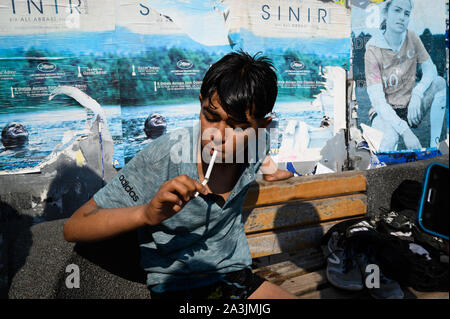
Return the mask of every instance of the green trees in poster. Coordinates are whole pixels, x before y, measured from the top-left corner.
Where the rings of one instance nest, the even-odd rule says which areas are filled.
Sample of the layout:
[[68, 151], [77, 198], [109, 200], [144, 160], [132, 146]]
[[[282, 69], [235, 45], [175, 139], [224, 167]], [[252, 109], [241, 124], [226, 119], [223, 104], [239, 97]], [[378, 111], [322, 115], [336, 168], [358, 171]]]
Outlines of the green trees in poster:
[[[93, 55], [73, 57], [50, 58], [58, 55], [52, 52], [32, 48], [25, 52], [15, 51], [15, 56], [8, 59], [3, 59], [0, 64], [0, 72], [4, 73], [0, 81], [0, 98], [3, 107], [14, 108], [14, 112], [20, 111], [20, 109], [38, 105], [44, 108], [48, 101], [48, 94], [54, 86], [63, 85], [79, 86], [89, 95], [103, 105], [119, 105], [119, 87], [117, 71], [117, 58], [109, 53], [99, 57]], [[76, 105], [72, 99], [61, 97], [51, 102], [53, 108], [57, 104], [66, 105]], [[45, 64], [54, 66], [50, 71], [44, 72], [41, 66]], [[4, 76], [7, 72], [10, 76]]]
[[[176, 103], [177, 101], [196, 100], [199, 93], [198, 85], [194, 88], [190, 89], [171, 91], [166, 89], [156, 89], [157, 83], [172, 82], [201, 82], [205, 73], [212, 64], [223, 56], [223, 52], [212, 53], [201, 50], [188, 50], [175, 47], [170, 48], [160, 47], [128, 56], [122, 56], [110, 53], [106, 53], [101, 56], [90, 55], [58, 58], [45, 58], [58, 56], [57, 52], [51, 52], [32, 48], [25, 52], [18, 49], [14, 52], [10, 52], [12, 58], [1, 60], [0, 70], [16, 71], [14, 76], [8, 79], [0, 78], [0, 97], [4, 107], [14, 107], [17, 112], [18, 108], [33, 105], [45, 105], [48, 101], [48, 95], [39, 96], [26, 94], [19, 94], [20, 98], [13, 96], [14, 89], [26, 87], [49, 87], [61, 85], [69, 85], [78, 86], [102, 105], [122, 105], [126, 106], [141, 105], [148, 105], [154, 103]], [[272, 59], [277, 71], [279, 81], [297, 81], [299, 87], [293, 89], [279, 86], [280, 97], [300, 99], [310, 99], [320, 92], [320, 87], [324, 80], [321, 71], [323, 66], [331, 65], [344, 66], [348, 61], [344, 58], [306, 54], [290, 49], [271, 49], [261, 53]], [[52, 72], [55, 76], [44, 75], [37, 66], [42, 63], [50, 63], [56, 65], [56, 69]], [[180, 73], [176, 63], [182, 60], [188, 61], [192, 64], [191, 73]], [[305, 65], [304, 72], [296, 73], [289, 72], [292, 61], [300, 61]], [[150, 74], [133, 73], [133, 64], [136, 70], [140, 67], [154, 67], [156, 71]], [[68, 105], [76, 102], [62, 97], [52, 102], [53, 107], [57, 104]]]
[[[220, 59], [221, 55], [217, 54], [213, 55], [204, 51], [199, 51], [187, 50], [179, 48], [168, 48], [161, 47], [128, 57], [124, 57], [119, 60], [119, 71], [120, 79], [121, 101], [122, 105], [146, 105], [153, 102], [162, 103], [172, 103], [178, 99], [197, 99], [199, 92], [198, 90], [187, 90], [171, 91], [162, 89], [157, 92], [155, 89], [155, 83], [162, 82], [178, 82], [201, 81], [211, 64]], [[188, 75], [180, 75], [174, 72], [178, 70], [177, 63], [182, 60], [186, 60], [192, 63], [192, 69], [193, 73]], [[132, 68], [134, 64], [135, 70], [139, 67], [159, 67], [158, 71], [151, 75], [140, 75], [138, 71], [133, 77]]]
[[[265, 52], [272, 59], [277, 71], [278, 80], [285, 82], [297, 82], [298, 88], [294, 89], [287, 87], [279, 86], [279, 95], [281, 98], [312, 99], [315, 95], [319, 94], [325, 80], [322, 74], [324, 66], [338, 66], [348, 68], [348, 59], [343, 57], [316, 55], [318, 54], [305, 54], [295, 50], [289, 49], [285, 50], [272, 50]], [[298, 69], [298, 72], [293, 72], [292, 62], [300, 62], [303, 66]]]

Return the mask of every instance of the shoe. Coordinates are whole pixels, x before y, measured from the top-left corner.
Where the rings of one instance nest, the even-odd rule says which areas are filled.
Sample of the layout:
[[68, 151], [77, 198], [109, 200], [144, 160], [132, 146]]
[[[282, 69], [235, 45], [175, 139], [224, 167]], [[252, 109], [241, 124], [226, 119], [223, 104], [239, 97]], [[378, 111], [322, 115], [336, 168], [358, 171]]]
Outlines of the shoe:
[[369, 289], [369, 292], [372, 297], [376, 299], [402, 299], [404, 298], [404, 294], [399, 284], [394, 280], [390, 279], [383, 275], [383, 274], [380, 270], [380, 288], [375, 288]]
[[361, 273], [351, 253], [353, 251], [346, 252], [344, 248], [339, 245], [339, 240], [340, 236], [338, 232], [333, 232], [331, 235], [327, 245], [322, 247], [324, 254], [327, 259], [326, 276], [329, 282], [335, 287], [352, 291], [358, 291], [363, 289], [364, 287]]
[[[383, 274], [376, 261], [373, 257], [368, 257], [366, 254], [362, 253], [355, 256], [356, 261], [362, 274], [364, 278], [364, 283], [369, 292], [372, 297], [376, 299], [404, 299], [404, 294], [400, 286], [397, 281], [388, 278]], [[379, 287], [372, 287], [368, 284], [367, 279], [371, 272], [366, 272], [368, 265], [373, 265], [378, 267], [379, 281]]]

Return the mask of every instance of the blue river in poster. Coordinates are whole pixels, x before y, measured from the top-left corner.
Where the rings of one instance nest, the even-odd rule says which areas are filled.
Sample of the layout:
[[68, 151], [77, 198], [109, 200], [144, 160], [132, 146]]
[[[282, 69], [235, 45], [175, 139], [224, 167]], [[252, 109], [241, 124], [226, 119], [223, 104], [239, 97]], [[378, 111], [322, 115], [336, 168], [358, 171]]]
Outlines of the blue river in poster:
[[[34, 111], [15, 113], [1, 113], [0, 122], [0, 130], [8, 123], [13, 122], [19, 122], [25, 126], [29, 134], [28, 144], [24, 148], [15, 150], [6, 150], [0, 142], [0, 170], [8, 170], [34, 167], [43, 162], [61, 142], [65, 132], [70, 131], [80, 131], [84, 129], [86, 120], [90, 116], [83, 108], [75, 107], [65, 107], [65, 108]], [[110, 132], [112, 136], [115, 145], [114, 158], [115, 166], [123, 166], [123, 146], [121, 143], [122, 130], [120, 112], [120, 106], [104, 106]]]
[[[5, 149], [0, 143], [0, 170], [8, 170], [34, 167], [43, 162], [61, 142], [65, 132], [83, 130], [87, 116], [86, 111], [81, 108], [66, 108], [58, 110], [45, 110], [4, 114], [0, 118], [0, 128], [13, 121], [23, 123], [29, 132], [29, 140], [27, 146], [22, 149], [12, 151]], [[195, 125], [198, 121], [200, 108], [198, 102], [182, 104], [122, 107], [116, 106], [104, 106], [110, 131], [115, 144], [114, 161], [116, 167], [121, 167], [146, 145], [151, 141], [147, 139], [143, 129], [146, 118], [153, 113], [161, 113], [167, 121], [167, 133], [179, 128]], [[311, 102], [278, 102], [274, 109], [280, 124], [281, 132], [289, 119], [301, 120], [314, 127], [318, 127], [324, 113], [318, 109], [311, 109]]]

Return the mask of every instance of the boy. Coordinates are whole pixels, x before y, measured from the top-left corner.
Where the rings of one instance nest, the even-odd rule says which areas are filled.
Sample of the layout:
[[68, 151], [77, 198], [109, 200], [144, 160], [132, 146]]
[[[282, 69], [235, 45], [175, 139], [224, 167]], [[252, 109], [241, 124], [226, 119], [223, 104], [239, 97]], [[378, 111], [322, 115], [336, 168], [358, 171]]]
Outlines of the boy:
[[[105, 239], [137, 228], [141, 253], [141, 265], [147, 273], [147, 282], [152, 298], [295, 298], [291, 294], [253, 274], [250, 269], [252, 261], [244, 231], [242, 216], [242, 205], [249, 187], [269, 150], [267, 136], [260, 135], [257, 128], [265, 128], [271, 121], [271, 117], [265, 117], [273, 108], [277, 94], [277, 78], [270, 61], [263, 57], [256, 58], [242, 52], [228, 54], [212, 66], [205, 75], [200, 92], [200, 125], [165, 135], [155, 140], [140, 152], [103, 188], [90, 200], [77, 210], [64, 226], [64, 238], [69, 241], [91, 241]], [[250, 152], [252, 131], [259, 139], [264, 138], [264, 147], [257, 152]], [[214, 150], [218, 154], [208, 182], [205, 186], [199, 182], [205, 180], [205, 173]], [[237, 160], [244, 150], [244, 161]], [[186, 160], [191, 153], [195, 160]], [[180, 149], [184, 160], [180, 161]], [[194, 196], [197, 191], [201, 196]]]

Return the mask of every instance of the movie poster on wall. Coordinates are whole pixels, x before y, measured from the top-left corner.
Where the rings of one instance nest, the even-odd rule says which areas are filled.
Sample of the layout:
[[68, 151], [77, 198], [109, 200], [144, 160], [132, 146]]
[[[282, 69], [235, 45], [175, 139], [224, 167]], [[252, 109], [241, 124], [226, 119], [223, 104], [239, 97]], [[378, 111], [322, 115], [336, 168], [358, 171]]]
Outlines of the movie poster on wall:
[[436, 155], [440, 143], [448, 137], [448, 97], [445, 38], [446, 26], [446, 7], [445, 0], [438, 0], [431, 2], [415, 0], [392, 0], [390, 1], [360, 1], [353, 3], [352, 12], [353, 72], [357, 110], [357, 123], [372, 152], [383, 162], [390, 163], [395, 157], [397, 161], [404, 161], [413, 158]]
[[225, 28], [223, 15], [218, 11], [213, 1], [191, 1], [187, 4], [182, 1], [142, 1], [118, 0], [116, 31], [118, 44], [117, 52], [120, 57], [118, 65], [120, 82], [122, 121], [125, 162], [129, 161], [133, 156], [149, 143], [160, 136], [179, 128], [192, 126], [198, 123], [200, 110], [199, 94], [203, 77], [211, 65], [231, 50]]
[[[328, 141], [334, 137], [341, 129], [345, 128], [345, 76], [350, 64], [351, 43], [349, 38], [350, 34], [350, 10], [338, 3], [310, 0], [258, 0], [254, 1], [235, 1], [231, 7], [230, 38], [235, 49], [240, 48], [252, 54], [260, 52], [272, 59], [278, 76], [278, 97], [272, 114], [275, 120], [271, 128], [273, 130], [270, 155], [281, 166], [302, 175], [312, 173], [316, 168], [317, 163], [323, 159], [322, 151]], [[336, 167], [335, 163], [329, 163], [330, 171], [339, 171], [342, 167]]]
[[[106, 125], [101, 128], [102, 141], [113, 145], [113, 154], [101, 154], [111, 159], [113, 165], [120, 168], [123, 164], [123, 153], [121, 149], [122, 134], [117, 67], [113, 44], [115, 29], [114, 0], [98, 2], [84, 0], [80, 1], [9, 1], [1, 0], [0, 12], [0, 127], [2, 134], [0, 148], [0, 173], [22, 173], [39, 171], [42, 166], [54, 160], [62, 153], [90, 134], [99, 134], [93, 132], [95, 120], [101, 116]], [[78, 154], [72, 154], [77, 164], [86, 164], [89, 154]], [[107, 151], [107, 147], [102, 149], [102, 144], [99, 149], [99, 154]]]

